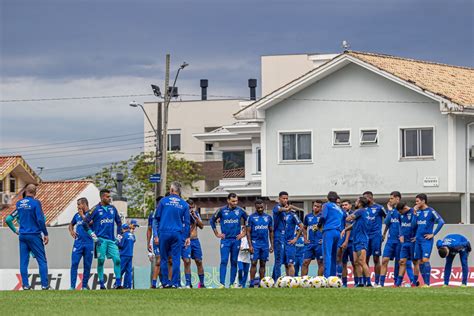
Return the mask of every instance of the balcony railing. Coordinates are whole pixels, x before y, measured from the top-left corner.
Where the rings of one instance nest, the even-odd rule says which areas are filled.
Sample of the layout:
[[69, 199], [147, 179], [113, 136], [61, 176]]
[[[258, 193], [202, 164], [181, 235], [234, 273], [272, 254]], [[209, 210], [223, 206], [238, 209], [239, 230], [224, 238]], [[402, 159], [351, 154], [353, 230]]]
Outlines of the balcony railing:
[[222, 152], [220, 151], [205, 151], [205, 156], [204, 154], [205, 161], [222, 161]]

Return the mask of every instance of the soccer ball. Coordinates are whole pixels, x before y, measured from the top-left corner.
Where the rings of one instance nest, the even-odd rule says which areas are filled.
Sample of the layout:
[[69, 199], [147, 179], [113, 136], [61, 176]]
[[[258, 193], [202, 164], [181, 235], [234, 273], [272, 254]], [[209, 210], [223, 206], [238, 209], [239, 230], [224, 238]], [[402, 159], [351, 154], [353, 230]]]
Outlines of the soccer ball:
[[329, 287], [334, 288], [340, 288], [342, 286], [342, 282], [340, 278], [336, 276], [332, 276], [328, 278], [328, 283]]
[[267, 276], [263, 278], [262, 278], [260, 282], [260, 287], [265, 288], [272, 288], [275, 284], [275, 283], [272, 277]]
[[322, 281], [321, 277], [317, 276], [310, 279], [310, 286], [313, 288], [321, 288], [322, 286]]
[[319, 277], [321, 278], [321, 287], [324, 288], [328, 287], [328, 282], [327, 278], [326, 278], [323, 276]]
[[289, 281], [287, 283], [287, 287], [290, 288], [298, 288], [300, 284], [299, 283], [298, 277], [289, 277]]
[[304, 288], [308, 288], [312, 287], [310, 282], [312, 278], [309, 276], [303, 276], [302, 278], [301, 276], [300, 287]]
[[284, 277], [282, 276], [280, 276], [276, 281], [274, 286], [280, 288], [282, 287], [282, 282]]

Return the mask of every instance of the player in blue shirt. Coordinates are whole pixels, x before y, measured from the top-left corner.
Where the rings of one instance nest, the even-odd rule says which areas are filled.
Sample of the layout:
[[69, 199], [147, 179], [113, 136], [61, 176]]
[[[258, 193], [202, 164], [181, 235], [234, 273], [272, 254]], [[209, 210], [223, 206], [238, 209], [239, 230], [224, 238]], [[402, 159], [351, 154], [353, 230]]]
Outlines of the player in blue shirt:
[[[286, 274], [288, 276], [295, 276], [295, 266], [294, 268], [296, 257], [296, 242], [302, 234], [304, 238], [304, 243], [306, 243], [306, 231], [302, 223], [297, 214], [293, 211], [294, 207], [289, 207], [285, 214], [285, 241], [283, 255], [283, 263], [285, 264]], [[299, 230], [296, 228], [299, 227]]]
[[295, 256], [295, 262], [294, 266], [295, 272], [294, 276], [299, 276], [300, 270], [302, 267], [304, 258], [305, 248], [305, 244], [303, 236], [300, 235], [300, 236], [295, 244], [296, 251]]
[[353, 238], [353, 254], [356, 265], [355, 270], [357, 270], [355, 283], [357, 284], [356, 287], [372, 287], [370, 280], [370, 271], [366, 259], [366, 254], [369, 241], [368, 232], [369, 228], [368, 209], [369, 203], [368, 199], [364, 197], [360, 197], [355, 203], [356, 211], [347, 217], [346, 220], [353, 223], [341, 231], [341, 236], [345, 235], [347, 232], [352, 231], [351, 235]]
[[124, 289], [131, 289], [132, 285], [133, 275], [132, 277], [133, 269], [133, 257], [134, 245], [136, 240], [135, 236], [132, 232], [129, 224], [126, 223], [122, 225], [122, 235], [118, 235], [116, 241], [120, 250], [121, 268], [121, 275], [124, 279], [123, 284]]
[[[347, 265], [350, 259], [353, 269], [354, 277], [354, 281], [357, 275], [355, 269], [354, 270], [355, 264], [352, 245], [353, 243], [353, 238], [351, 235], [351, 231], [348, 231], [344, 237], [340, 239], [338, 253], [338, 261], [341, 265], [341, 274], [343, 285], [343, 287], [347, 287], [347, 276], [348, 272]], [[344, 220], [345, 219], [353, 213], [351, 200], [343, 200], [340, 207], [344, 210], [345, 214]], [[346, 222], [345, 228], [352, 223], [346, 221]], [[338, 270], [340, 269], [338, 265]]]
[[323, 205], [322, 212], [318, 226], [323, 228], [323, 247], [324, 269], [324, 275], [326, 278], [336, 275], [336, 263], [338, 246], [341, 230], [341, 225], [343, 228], [344, 222], [343, 224], [344, 213], [340, 207], [335, 203], [339, 197], [336, 192], [330, 191], [327, 196], [328, 202]]
[[[180, 288], [180, 257], [183, 238], [189, 241], [190, 227], [190, 222], [189, 205], [180, 197], [181, 191], [181, 184], [177, 182], [172, 182], [170, 186], [170, 195], [161, 199], [155, 212], [153, 223], [153, 232], [155, 244], [159, 245], [161, 257], [160, 268], [162, 276], [162, 284], [164, 288]], [[171, 257], [172, 263], [172, 281], [169, 280], [168, 267], [168, 258]]]
[[[418, 194], [415, 199], [416, 207], [415, 205], [416, 215], [416, 236], [414, 256], [415, 261], [419, 264], [421, 274], [425, 283], [423, 287], [430, 287], [431, 270], [431, 266], [429, 261], [431, 253], [433, 247], [434, 237], [441, 229], [444, 225], [444, 221], [435, 210], [427, 205], [428, 200], [426, 194]], [[436, 230], [433, 231], [435, 222], [437, 225]]]
[[258, 199], [255, 202], [255, 206], [256, 212], [250, 215], [247, 222], [247, 238], [249, 245], [249, 250], [251, 254], [250, 285], [250, 287], [258, 286], [255, 281], [255, 277], [257, 269], [257, 263], [260, 262], [259, 271], [260, 280], [265, 277], [266, 263], [269, 257], [269, 253], [273, 252], [274, 235], [273, 234], [273, 222], [272, 217], [264, 212], [264, 204], [262, 200]]
[[378, 204], [374, 202], [373, 194], [370, 190], [363, 193], [363, 197], [367, 198], [369, 202], [368, 209], [369, 231], [368, 229], [369, 242], [367, 252], [367, 264], [369, 265], [371, 255], [373, 258], [375, 277], [375, 287], [379, 286], [380, 277], [381, 269], [380, 258], [382, 246], [382, 226], [383, 220], [386, 215], [386, 212], [383, 206]]
[[[406, 205], [404, 201], [397, 203], [396, 208], [399, 213], [400, 233], [399, 231], [400, 249], [399, 273], [395, 285], [397, 287], [401, 286], [404, 277], [405, 271], [408, 271], [408, 267], [411, 267], [411, 260], [413, 260], [414, 254], [414, 247], [416, 227], [416, 216], [413, 209]], [[417, 262], [415, 262], [414, 272], [414, 276], [409, 278], [413, 286], [416, 286], [418, 283], [419, 267]]]
[[[210, 224], [216, 237], [221, 239], [220, 244], [221, 244], [220, 251], [221, 258], [220, 267], [220, 288], [224, 288], [228, 261], [230, 256], [231, 265], [230, 276], [230, 285], [234, 286], [235, 279], [237, 272], [237, 262], [240, 246], [240, 239], [244, 237], [246, 233], [246, 230], [242, 231], [248, 218], [248, 216], [244, 210], [238, 206], [238, 196], [234, 193], [229, 193], [227, 199], [228, 205], [221, 208], [211, 217]], [[218, 232], [216, 226], [217, 220], [220, 220], [221, 233]]]
[[[153, 263], [153, 267], [151, 279], [151, 288], [157, 288], [157, 280], [159, 276], [161, 282], [160, 265], [161, 258], [160, 257], [159, 246], [153, 242], [153, 225], [154, 211], [151, 211], [148, 217], [147, 235], [146, 233], [147, 239], [147, 248], [149, 252], [150, 261]], [[158, 196], [156, 199], [156, 204], [158, 204], [162, 198], [162, 196]]]
[[25, 197], [16, 203], [16, 209], [18, 213], [19, 223], [19, 236], [20, 258], [20, 271], [22, 282], [22, 288], [25, 290], [30, 290], [28, 278], [28, 268], [30, 252], [35, 256], [38, 264], [41, 281], [42, 290], [49, 290], [48, 271], [47, 262], [44, 245], [47, 245], [49, 241], [48, 232], [46, 228], [45, 217], [39, 200], [35, 199], [37, 189], [34, 184], [28, 184], [25, 189]]
[[436, 245], [438, 249], [438, 252], [441, 258], [446, 258], [446, 261], [444, 273], [444, 286], [448, 286], [451, 274], [452, 264], [456, 254], [459, 254], [462, 267], [462, 286], [467, 286], [467, 282], [469, 270], [468, 263], [468, 256], [472, 249], [469, 240], [465, 237], [459, 234], [452, 234], [445, 236], [442, 240], [438, 240]]
[[88, 200], [83, 197], [77, 200], [77, 208], [78, 212], [74, 215], [68, 227], [70, 234], [74, 238], [74, 242], [71, 259], [71, 281], [71, 285], [70, 289], [73, 290], [76, 288], [77, 273], [79, 264], [81, 259], [83, 260], [83, 269], [82, 290], [89, 290], [88, 284], [94, 251], [94, 244], [90, 235], [84, 230], [83, 223], [83, 219], [88, 213], [89, 207]]
[[304, 225], [308, 235], [305, 249], [304, 258], [301, 274], [303, 276], [308, 275], [309, 267], [311, 261], [316, 259], [318, 264], [318, 275], [322, 276], [324, 269], [323, 261], [322, 244], [322, 232], [318, 228], [319, 219], [321, 214], [323, 203], [320, 199], [313, 202], [313, 212], [306, 215], [304, 219]]
[[274, 207], [272, 211], [273, 218], [274, 232], [274, 265], [272, 274], [272, 278], [276, 281], [281, 275], [281, 266], [283, 263], [283, 255], [285, 240], [284, 236], [285, 234], [285, 212], [287, 212], [290, 206], [288, 203], [288, 193], [282, 190], [279, 194], [278, 203]]
[[115, 279], [116, 280], [115, 287], [117, 289], [123, 288], [121, 285], [121, 266], [119, 249], [115, 241], [115, 227], [114, 222], [117, 226], [117, 234], [121, 234], [121, 219], [117, 210], [111, 203], [111, 197], [109, 189], [102, 189], [99, 194], [101, 199], [100, 203], [93, 207], [89, 213], [84, 217], [83, 224], [84, 228], [96, 243], [97, 257], [97, 271], [101, 290], [102, 289], [106, 289], [104, 281], [104, 265], [106, 258], [111, 258], [113, 262]]

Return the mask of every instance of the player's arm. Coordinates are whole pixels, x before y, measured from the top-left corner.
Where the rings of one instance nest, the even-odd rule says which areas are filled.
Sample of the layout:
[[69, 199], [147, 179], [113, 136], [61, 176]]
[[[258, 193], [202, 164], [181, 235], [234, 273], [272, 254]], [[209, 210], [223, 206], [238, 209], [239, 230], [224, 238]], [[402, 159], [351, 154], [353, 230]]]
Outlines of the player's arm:
[[328, 209], [326, 204], [323, 204], [321, 217], [319, 218], [318, 225], [317, 225], [320, 230], [323, 226], [328, 214]]
[[300, 229], [299, 232], [298, 239], [302, 234], [303, 238], [305, 244], [308, 243], [307, 231], [305, 225], [304, 227], [303, 223], [299, 222], [299, 225], [298, 225]]
[[437, 226], [433, 234], [429, 234], [425, 235], [425, 238], [428, 239], [432, 239], [441, 229], [444, 225], [445, 223], [442, 217], [435, 211], [433, 211], [433, 215], [435, 216], [435, 221], [437, 224]]
[[216, 225], [216, 221], [221, 218], [221, 213], [222, 209], [218, 209], [215, 214], [211, 217], [210, 223], [211, 227], [212, 228], [214, 233], [217, 238], [224, 239], [225, 237], [225, 235], [221, 233], [218, 232]]
[[114, 216], [114, 220], [117, 226], [117, 234], [121, 235], [122, 233], [122, 222], [119, 214], [117, 209], [115, 208], [114, 207], [115, 212]]
[[97, 236], [91, 227], [93, 221], [96, 213], [95, 211], [96, 207], [95, 207], [91, 209], [91, 210], [83, 219], [83, 224], [82, 224], [84, 229], [93, 240], [95, 242], [99, 242], [99, 240]]
[[46, 228], [46, 221], [45, 216], [42, 210], [41, 204], [38, 200], [38, 203], [35, 208], [35, 212], [37, 223], [41, 230], [43, 234], [43, 241], [45, 245], [47, 245], [49, 241], [48, 232]]
[[14, 233], [18, 235], [19, 234], [17, 229], [16, 228], [13, 222], [17, 219], [18, 215], [18, 211], [15, 209], [13, 212], [6, 217], [5, 221], [7, 225], [12, 231]]
[[184, 222], [184, 235], [186, 239], [190, 238], [190, 214], [189, 207], [186, 202], [186, 205], [184, 209], [184, 214], [183, 218]]
[[151, 219], [148, 224], [147, 229], [146, 236], [147, 248], [149, 252], [152, 252], [152, 248], [150, 243], [152, 234], [153, 219]]
[[248, 220], [248, 216], [247, 213], [243, 210], [241, 210], [241, 222], [243, 219], [243, 224], [241, 226], [241, 233], [237, 236], [237, 240], [238, 240], [246, 236], [246, 225]]
[[201, 229], [202, 230], [204, 226], [204, 225], [200, 216], [195, 210], [193, 213], [193, 217], [197, 227]]
[[251, 236], [251, 228], [250, 223], [248, 223], [246, 229], [246, 234], [247, 240], [249, 244], [249, 250], [251, 254], [252, 252], [252, 255], [254, 251], [253, 248]]
[[296, 205], [290, 205], [289, 204], [288, 209], [296, 210], [294, 211], [304, 212], [304, 210], [295, 206]]
[[387, 233], [391, 224], [391, 215], [389, 215], [391, 214], [387, 215], [384, 221], [385, 226], [384, 229], [382, 237], [382, 243], [385, 240], [386, 236]]
[[269, 229], [270, 246], [269, 252], [270, 251], [271, 254], [273, 252], [274, 238], [274, 233], [273, 226], [270, 222]]

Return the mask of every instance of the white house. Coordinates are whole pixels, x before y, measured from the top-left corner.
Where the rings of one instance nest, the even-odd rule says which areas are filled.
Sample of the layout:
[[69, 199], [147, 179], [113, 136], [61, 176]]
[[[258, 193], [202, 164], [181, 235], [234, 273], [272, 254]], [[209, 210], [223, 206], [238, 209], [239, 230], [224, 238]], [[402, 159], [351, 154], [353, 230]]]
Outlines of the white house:
[[[413, 199], [417, 193], [427, 193], [431, 203], [449, 223], [471, 222], [473, 208], [471, 196], [474, 185], [472, 150], [474, 135], [474, 73], [472, 68], [453, 66], [386, 55], [347, 51], [322, 64], [306, 63], [307, 71], [276, 89], [266, 88], [268, 94], [234, 114], [240, 128], [224, 126], [220, 134], [228, 133], [228, 140], [215, 138], [217, 148], [227, 148], [243, 135], [246, 125], [252, 128], [251, 150], [247, 136], [246, 154], [253, 162], [244, 173], [252, 176], [245, 180], [257, 179], [258, 170], [255, 166], [259, 163], [261, 196], [275, 198], [282, 189], [288, 191], [292, 200], [301, 201], [307, 210], [312, 199], [324, 197], [329, 190], [335, 190], [344, 198], [355, 198], [367, 190], [373, 191], [380, 203], [385, 203], [391, 190], [400, 190], [406, 199]], [[205, 142], [213, 140], [212, 133], [194, 135]], [[262, 87], [266, 83], [262, 65]]]

